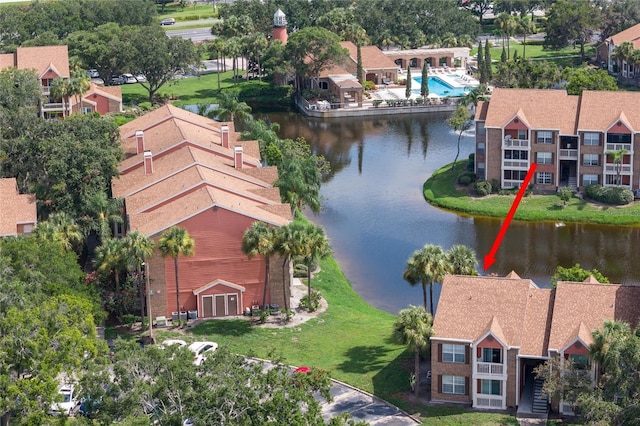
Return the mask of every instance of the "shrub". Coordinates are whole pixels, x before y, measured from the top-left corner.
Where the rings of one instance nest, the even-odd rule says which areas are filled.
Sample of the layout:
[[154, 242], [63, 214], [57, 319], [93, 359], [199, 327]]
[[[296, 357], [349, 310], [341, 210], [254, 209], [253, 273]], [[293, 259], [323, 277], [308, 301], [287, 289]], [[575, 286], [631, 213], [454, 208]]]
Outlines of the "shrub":
[[[477, 175], [474, 173], [467, 171], [459, 175], [457, 179], [458, 183], [466, 185], [477, 180]], [[463, 183], [463, 177], [466, 182], [468, 183]]]
[[590, 184], [585, 189], [585, 193], [588, 198], [611, 205], [625, 205], [630, 203], [634, 200], [633, 192], [627, 188], [619, 187], [603, 187], [598, 184]]
[[465, 175], [461, 175], [458, 179], [458, 183], [465, 186], [471, 183], [471, 179], [469, 176]]
[[496, 179], [495, 178], [491, 180], [492, 193], [498, 193], [498, 192], [500, 189], [500, 182]]
[[474, 183], [474, 190], [476, 194], [480, 196], [484, 196], [488, 195], [492, 193], [492, 184], [485, 180], [480, 180]]
[[299, 308], [306, 309], [310, 312], [317, 310], [320, 304], [321, 294], [316, 290], [312, 290], [311, 296], [311, 300], [310, 302], [307, 294], [300, 300]]
[[383, 101], [379, 99], [375, 99], [374, 101], [373, 99], [373, 106], [377, 108]]
[[571, 187], [566, 186], [564, 187], [560, 187], [557, 192], [557, 194], [560, 199], [563, 203], [564, 206], [566, 206], [567, 202], [571, 199], [573, 195], [573, 191]]
[[374, 90], [375, 88], [375, 84], [371, 81], [365, 81], [363, 86], [364, 90]]

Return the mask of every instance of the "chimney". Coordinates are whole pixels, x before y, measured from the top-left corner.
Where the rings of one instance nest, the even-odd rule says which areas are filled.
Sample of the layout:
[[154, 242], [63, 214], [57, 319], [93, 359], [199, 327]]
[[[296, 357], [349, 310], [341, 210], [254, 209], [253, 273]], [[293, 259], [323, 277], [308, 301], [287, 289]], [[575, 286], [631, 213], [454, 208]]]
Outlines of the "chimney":
[[234, 167], [237, 169], [242, 169], [243, 165], [243, 147], [238, 145], [234, 147]]
[[144, 171], [145, 175], [148, 175], [153, 173], [153, 162], [152, 155], [151, 151], [147, 150], [148, 151], [144, 151]]
[[221, 143], [223, 148], [229, 148], [229, 127], [225, 125], [224, 125], [220, 127], [221, 133]]
[[141, 130], [139, 130], [135, 132], [136, 147], [136, 154], [139, 154], [144, 152], [145, 151], [144, 140], [144, 132]]

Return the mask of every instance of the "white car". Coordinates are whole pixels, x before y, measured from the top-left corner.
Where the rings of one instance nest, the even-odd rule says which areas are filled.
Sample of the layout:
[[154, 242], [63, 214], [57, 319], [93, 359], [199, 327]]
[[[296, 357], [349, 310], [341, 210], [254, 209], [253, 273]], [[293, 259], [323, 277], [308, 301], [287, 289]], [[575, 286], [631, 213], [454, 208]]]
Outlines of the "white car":
[[198, 366], [202, 364], [206, 359], [207, 355], [213, 352], [218, 348], [218, 344], [214, 342], [195, 342], [189, 345], [188, 349], [194, 353], [194, 365]]
[[162, 342], [161, 346], [164, 347], [175, 345], [181, 346], [185, 346], [188, 344], [184, 341], [179, 339], [167, 339]]
[[132, 74], [128, 73], [125, 73], [120, 76], [124, 84], [133, 84], [138, 82], [137, 80]]
[[75, 391], [74, 385], [68, 384], [63, 385], [59, 386], [58, 390], [58, 394], [62, 396], [62, 401], [52, 403], [49, 413], [52, 414], [63, 414], [68, 416], [71, 415], [74, 410], [78, 405], [78, 400]]

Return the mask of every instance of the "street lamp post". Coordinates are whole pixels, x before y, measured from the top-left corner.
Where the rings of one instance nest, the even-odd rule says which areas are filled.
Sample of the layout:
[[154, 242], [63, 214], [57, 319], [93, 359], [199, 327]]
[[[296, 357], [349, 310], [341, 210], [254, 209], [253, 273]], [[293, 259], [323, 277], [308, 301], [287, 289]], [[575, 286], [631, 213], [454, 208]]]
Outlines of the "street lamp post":
[[147, 299], [147, 312], [149, 324], [149, 336], [152, 343], [154, 342], [153, 329], [153, 322], [151, 312], [151, 291], [150, 286], [149, 269], [148, 262], [144, 262], [145, 272], [145, 280]]

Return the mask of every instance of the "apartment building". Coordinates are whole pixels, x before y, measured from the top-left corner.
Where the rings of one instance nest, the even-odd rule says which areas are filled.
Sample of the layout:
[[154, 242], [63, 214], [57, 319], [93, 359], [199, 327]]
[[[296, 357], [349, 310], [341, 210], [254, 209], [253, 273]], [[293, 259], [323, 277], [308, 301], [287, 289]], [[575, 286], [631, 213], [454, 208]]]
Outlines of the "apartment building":
[[605, 186], [621, 186], [634, 190], [640, 188], [640, 93], [628, 92], [584, 91], [582, 95], [569, 95], [563, 90], [519, 89], [505, 89], [495, 88], [489, 101], [481, 102], [476, 110], [475, 123], [476, 135], [475, 168], [478, 178], [497, 182], [503, 188], [520, 187], [532, 162], [537, 164], [536, 174], [533, 180], [534, 188], [539, 191], [554, 191], [563, 186], [581, 189], [590, 184], [596, 183]]

